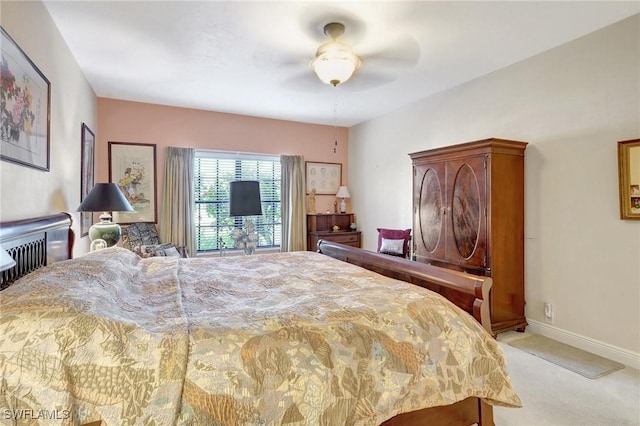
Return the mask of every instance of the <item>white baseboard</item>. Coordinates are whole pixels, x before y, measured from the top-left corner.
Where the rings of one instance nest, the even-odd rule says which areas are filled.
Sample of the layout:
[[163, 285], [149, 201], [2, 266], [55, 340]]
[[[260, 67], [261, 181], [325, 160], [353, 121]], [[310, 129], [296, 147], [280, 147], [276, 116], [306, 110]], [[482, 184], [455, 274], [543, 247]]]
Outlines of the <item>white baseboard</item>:
[[564, 330], [545, 323], [527, 318], [528, 325], [527, 331], [544, 336], [569, 345], [623, 364], [629, 367], [640, 370], [640, 353], [631, 351]]

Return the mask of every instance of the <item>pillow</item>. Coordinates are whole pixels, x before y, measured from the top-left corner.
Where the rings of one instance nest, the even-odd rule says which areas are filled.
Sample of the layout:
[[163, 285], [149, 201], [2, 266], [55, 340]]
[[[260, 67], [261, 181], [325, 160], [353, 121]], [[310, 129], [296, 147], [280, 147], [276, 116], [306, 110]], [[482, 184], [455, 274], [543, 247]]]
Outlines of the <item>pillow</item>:
[[381, 246], [379, 251], [382, 253], [397, 254], [401, 255], [404, 254], [404, 249], [405, 239], [390, 239], [382, 238]]
[[378, 252], [381, 252], [382, 241], [384, 237], [384, 239], [393, 240], [397, 240], [402, 239], [404, 242], [403, 251], [399, 254], [405, 255], [409, 253], [409, 241], [411, 233], [411, 229], [407, 229], [403, 230], [399, 229], [395, 229], [377, 228], [378, 234]]
[[176, 247], [171, 243], [164, 244], [150, 245], [145, 245], [139, 246], [143, 257], [167, 256], [170, 257], [181, 257]]

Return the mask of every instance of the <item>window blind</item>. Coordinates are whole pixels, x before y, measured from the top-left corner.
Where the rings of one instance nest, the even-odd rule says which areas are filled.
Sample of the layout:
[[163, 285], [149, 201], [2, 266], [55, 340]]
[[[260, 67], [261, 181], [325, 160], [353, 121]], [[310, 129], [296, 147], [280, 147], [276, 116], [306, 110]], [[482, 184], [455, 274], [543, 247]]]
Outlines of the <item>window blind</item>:
[[[281, 242], [281, 170], [279, 157], [252, 154], [208, 151], [197, 151], [195, 158], [195, 198], [196, 243], [198, 252], [217, 251], [224, 248], [233, 249], [232, 232], [234, 228], [241, 228], [245, 219], [251, 220], [259, 237], [258, 248], [279, 247]], [[229, 217], [229, 183], [236, 180], [259, 180], [263, 214], [259, 216], [244, 217]]]

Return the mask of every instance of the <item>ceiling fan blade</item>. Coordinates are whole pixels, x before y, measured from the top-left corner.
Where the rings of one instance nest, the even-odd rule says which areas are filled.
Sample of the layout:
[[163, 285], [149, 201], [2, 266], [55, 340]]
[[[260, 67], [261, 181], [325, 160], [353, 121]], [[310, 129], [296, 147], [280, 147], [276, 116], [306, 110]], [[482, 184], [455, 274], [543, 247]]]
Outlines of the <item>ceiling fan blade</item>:
[[303, 73], [302, 72], [295, 76], [290, 78], [285, 79], [282, 84], [286, 89], [295, 91], [310, 92], [316, 92], [323, 89], [323, 87], [331, 87], [321, 81], [320, 81], [311, 69]]
[[364, 53], [360, 56], [361, 62], [375, 68], [382, 67], [414, 67], [418, 62], [421, 55], [421, 51], [418, 42], [412, 36], [405, 36], [382, 49], [369, 53]]
[[350, 79], [345, 82], [340, 84], [339, 87], [345, 92], [358, 92], [367, 90], [382, 86], [392, 82], [397, 78], [387, 73], [368, 71], [359, 72], [358, 70]]

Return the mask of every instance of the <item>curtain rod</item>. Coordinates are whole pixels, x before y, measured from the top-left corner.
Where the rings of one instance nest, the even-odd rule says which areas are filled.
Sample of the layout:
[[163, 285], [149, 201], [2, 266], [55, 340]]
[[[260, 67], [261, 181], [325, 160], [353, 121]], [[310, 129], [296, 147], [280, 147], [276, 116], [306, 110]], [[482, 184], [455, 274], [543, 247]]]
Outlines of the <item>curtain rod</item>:
[[268, 158], [272, 159], [277, 157], [278, 158], [282, 155], [280, 154], [256, 153], [249, 152], [229, 151], [222, 150], [200, 149], [196, 149], [196, 153], [200, 153], [216, 155], [233, 156], [241, 156], [254, 157]]

